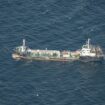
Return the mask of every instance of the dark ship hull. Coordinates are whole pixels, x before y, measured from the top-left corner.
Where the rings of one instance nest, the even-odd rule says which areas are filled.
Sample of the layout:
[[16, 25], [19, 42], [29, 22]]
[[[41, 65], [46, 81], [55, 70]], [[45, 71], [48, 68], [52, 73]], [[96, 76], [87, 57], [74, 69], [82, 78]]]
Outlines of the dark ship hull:
[[102, 62], [103, 61], [103, 57], [91, 57], [88, 56], [84, 57], [80, 57], [80, 61], [87, 62]]

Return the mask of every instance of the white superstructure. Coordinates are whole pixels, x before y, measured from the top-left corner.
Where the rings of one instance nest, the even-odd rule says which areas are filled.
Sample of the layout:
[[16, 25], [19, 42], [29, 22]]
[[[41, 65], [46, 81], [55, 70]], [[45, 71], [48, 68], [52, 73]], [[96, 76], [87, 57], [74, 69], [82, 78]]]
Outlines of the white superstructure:
[[85, 58], [85, 56], [94, 57], [96, 56], [96, 51], [95, 46], [94, 48], [91, 44], [90, 46], [90, 39], [88, 39], [88, 42], [87, 40], [86, 45], [83, 45], [81, 51], [80, 52], [80, 56], [84, 56]]

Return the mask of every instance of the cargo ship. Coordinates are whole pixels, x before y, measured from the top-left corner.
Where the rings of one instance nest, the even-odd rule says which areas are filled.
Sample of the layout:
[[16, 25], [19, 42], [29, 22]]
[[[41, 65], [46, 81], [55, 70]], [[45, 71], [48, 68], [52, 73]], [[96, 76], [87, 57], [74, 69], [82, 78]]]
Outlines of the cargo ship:
[[26, 46], [25, 41], [25, 39], [23, 39], [23, 43], [22, 45], [15, 48], [13, 53], [12, 56], [13, 58], [18, 60], [22, 59], [33, 60], [42, 60], [46, 61], [44, 60], [53, 61], [75, 61], [79, 60], [84, 62], [97, 61], [102, 61], [104, 57], [103, 54], [103, 52], [100, 46], [95, 46], [91, 44], [90, 45], [90, 40], [89, 38], [87, 42], [86, 40], [86, 44], [82, 46], [82, 48], [78, 50], [74, 51], [66, 51], [52, 50], [48, 50], [47, 48], [44, 50], [34, 49], [30, 49], [30, 48]]
[[86, 40], [86, 44], [82, 46], [82, 48], [80, 52], [80, 60], [86, 62], [95, 61], [93, 62], [102, 61], [104, 59], [104, 55], [102, 50], [100, 46], [96, 46], [91, 44], [90, 41], [90, 40], [89, 38], [87, 42]]
[[79, 60], [80, 55], [80, 51], [79, 50], [75, 51], [66, 51], [52, 50], [48, 50], [47, 48], [44, 50], [34, 49], [30, 49], [30, 48], [26, 46], [25, 41], [25, 39], [23, 39], [23, 44], [22, 45], [15, 48], [13, 53], [12, 56], [14, 59], [19, 59], [17, 60], [21, 59], [34, 60], [42, 60], [57, 61], [72, 61]]

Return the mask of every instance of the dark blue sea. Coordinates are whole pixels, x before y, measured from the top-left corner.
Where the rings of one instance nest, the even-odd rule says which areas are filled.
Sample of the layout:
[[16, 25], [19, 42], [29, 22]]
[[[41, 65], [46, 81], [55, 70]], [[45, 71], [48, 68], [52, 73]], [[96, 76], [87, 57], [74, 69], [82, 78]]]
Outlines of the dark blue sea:
[[55, 50], [75, 50], [80, 49], [87, 39], [87, 38], [91, 38], [92, 43], [100, 45], [105, 52], [105, 0], [0, 0], [0, 105], [105, 105], [105, 61], [98, 63], [93, 62], [85, 63], [77, 61], [73, 62], [60, 62], [38, 61], [17, 61], [12, 59], [11, 55], [15, 47], [22, 44], [22, 39], [25, 38], [27, 46], [31, 48], [38, 49], [46, 49], [44, 48]]

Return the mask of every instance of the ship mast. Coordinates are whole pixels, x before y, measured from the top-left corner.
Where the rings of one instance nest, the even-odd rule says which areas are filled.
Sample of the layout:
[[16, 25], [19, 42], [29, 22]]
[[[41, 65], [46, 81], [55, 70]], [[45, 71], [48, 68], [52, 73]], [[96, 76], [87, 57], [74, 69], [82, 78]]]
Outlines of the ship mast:
[[25, 52], [26, 48], [25, 43], [25, 39], [23, 39], [23, 44], [21, 48], [21, 51], [24, 52]]
[[88, 46], [88, 50], [90, 47], [90, 39], [88, 37], [88, 44], [87, 42]]
[[23, 39], [23, 47], [25, 47], [25, 39]]

